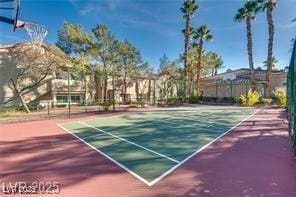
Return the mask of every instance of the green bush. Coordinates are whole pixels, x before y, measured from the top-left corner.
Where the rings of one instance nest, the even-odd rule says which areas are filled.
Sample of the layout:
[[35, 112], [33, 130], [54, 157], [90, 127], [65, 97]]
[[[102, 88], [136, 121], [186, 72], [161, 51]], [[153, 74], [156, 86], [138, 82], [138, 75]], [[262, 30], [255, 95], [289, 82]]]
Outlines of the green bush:
[[242, 104], [241, 101], [240, 97], [234, 97], [234, 103], [241, 104]]
[[200, 97], [198, 94], [192, 94], [188, 99], [189, 103], [194, 104], [195, 104], [199, 103]]
[[286, 107], [287, 103], [286, 92], [284, 91], [277, 91], [275, 95], [276, 95], [277, 100], [277, 104], [282, 107]]
[[260, 101], [260, 97], [261, 97], [260, 93], [256, 92], [258, 91], [253, 91], [250, 89], [247, 94], [248, 95], [242, 95], [240, 96], [241, 102], [243, 106], [253, 106]]
[[216, 97], [204, 96], [202, 96], [201, 99], [202, 101], [207, 102], [215, 102], [216, 101]]

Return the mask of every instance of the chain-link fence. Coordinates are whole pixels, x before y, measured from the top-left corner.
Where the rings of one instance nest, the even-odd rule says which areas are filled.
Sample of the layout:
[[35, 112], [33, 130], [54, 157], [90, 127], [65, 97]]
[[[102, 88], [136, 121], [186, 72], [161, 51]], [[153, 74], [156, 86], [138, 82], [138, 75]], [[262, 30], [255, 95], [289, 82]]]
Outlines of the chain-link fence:
[[[43, 117], [45, 118], [52, 117], [71, 116], [89, 113], [101, 113], [123, 111], [132, 108], [140, 108], [152, 106], [172, 106], [181, 105], [185, 103], [196, 103], [201, 100], [202, 102], [227, 103], [234, 103], [237, 98], [242, 94], [246, 94], [250, 87], [249, 82], [217, 81], [213, 83], [201, 83], [201, 97], [197, 97], [194, 93], [196, 88], [194, 81], [186, 82], [168, 75], [152, 75], [147, 77], [139, 76], [130, 76], [120, 75], [112, 73], [100, 73], [96, 75], [90, 75], [83, 79], [62, 77], [49, 79], [34, 90], [22, 95], [31, 113], [28, 117], [35, 118]], [[17, 118], [19, 114], [24, 113], [25, 109], [17, 95], [14, 95], [15, 99], [11, 102], [0, 106], [0, 117], [3, 119], [13, 116]], [[256, 86], [260, 88], [262, 84]], [[71, 76], [66, 74], [64, 76]]]
[[[26, 108], [21, 104], [21, 100], [18, 95], [11, 94], [12, 96], [5, 99], [7, 101], [12, 100], [0, 105], [0, 116], [2, 120], [14, 118], [25, 119], [30, 119], [47, 118], [78, 115], [88, 113], [98, 113], [115, 112], [127, 110], [131, 108], [136, 108], [154, 106], [160, 106], [177, 105], [185, 102], [189, 99], [185, 95], [184, 86], [184, 82], [178, 79], [174, 79], [167, 76], [158, 76], [154, 75], [149, 77], [131, 76], [117, 75], [113, 73], [101, 73], [97, 75], [90, 75], [85, 79], [61, 78], [52, 78], [43, 83], [38, 85], [36, 89], [22, 94], [22, 98], [26, 103], [28, 110], [33, 113], [25, 114]], [[192, 84], [188, 83], [191, 89], [193, 89]]]
[[[249, 80], [216, 80], [218, 81], [214, 81], [201, 84], [201, 93], [202, 97], [201, 98], [202, 102], [213, 103], [237, 103], [241, 100], [238, 98], [242, 95], [246, 95], [251, 87], [251, 84]], [[256, 89], [256, 91], [263, 95], [264, 89], [264, 83], [259, 81], [257, 81], [255, 85]]]
[[294, 46], [290, 63], [287, 78], [287, 98], [288, 114], [289, 126], [290, 134], [292, 141], [292, 143], [294, 150], [296, 156], [296, 103], [295, 105], [296, 101], [296, 39], [294, 42]]
[[[153, 74], [146, 76], [135, 74], [133, 75], [129, 73], [127, 75], [110, 72], [104, 72], [94, 73], [81, 77], [77, 76], [74, 70], [68, 70], [55, 75], [39, 85], [33, 90], [22, 94], [24, 100], [31, 112], [30, 116], [51, 117], [70, 116], [88, 113], [101, 113], [122, 111], [131, 108], [136, 108], [154, 106], [174, 106], [186, 103], [240, 103], [240, 95], [246, 95], [251, 87], [249, 80], [216, 80], [207, 81], [201, 80], [200, 89], [201, 95], [197, 96], [195, 93], [196, 88], [196, 84], [194, 80], [188, 81], [181, 80], [180, 77], [174, 77], [166, 74], [158, 75]], [[0, 117], [3, 118], [11, 116], [17, 117], [17, 114], [24, 112], [24, 108], [17, 96], [12, 93], [15, 92], [11, 89], [10, 97], [5, 100], [15, 97], [14, 101], [0, 106]], [[264, 90], [264, 83], [261, 81], [256, 81], [256, 90], [262, 94]]]

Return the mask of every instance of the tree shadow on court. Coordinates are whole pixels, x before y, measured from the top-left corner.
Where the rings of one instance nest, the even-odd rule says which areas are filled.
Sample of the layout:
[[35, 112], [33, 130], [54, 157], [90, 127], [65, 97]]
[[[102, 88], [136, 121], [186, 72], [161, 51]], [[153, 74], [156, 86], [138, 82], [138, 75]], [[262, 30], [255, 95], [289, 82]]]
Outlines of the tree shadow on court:
[[[261, 129], [256, 126], [243, 127], [239, 127], [218, 141], [213, 144], [208, 148], [182, 165], [181, 167], [171, 174], [156, 187], [160, 191], [165, 191], [169, 188], [176, 188], [176, 193], [181, 196], [272, 196], [296, 196], [296, 188], [295, 190], [296, 181], [295, 177], [296, 173], [296, 164], [290, 145], [290, 141], [287, 131], [287, 125], [283, 125], [280, 121], [276, 121], [278, 117], [285, 117], [285, 112], [274, 114], [259, 121], [261, 125], [265, 125]], [[248, 125], [257, 125], [256, 118], [245, 122]], [[183, 180], [181, 184], [175, 180]], [[262, 114], [259, 114], [259, 119]], [[168, 194], [164, 192], [163, 195]]]
[[[295, 188], [296, 162], [292, 158], [292, 152], [287, 131], [287, 125], [282, 122], [281, 118], [285, 117], [285, 113], [267, 111], [271, 118], [266, 118], [264, 113], [259, 113], [257, 118], [246, 121], [237, 128], [212, 145], [208, 148], [186, 162], [170, 174], [151, 187], [146, 186], [102, 155], [96, 152], [72, 136], [66, 133], [28, 138], [16, 141], [0, 141], [1, 166], [0, 180], [4, 182], [13, 181], [25, 181], [29, 183], [36, 181], [58, 181], [61, 185], [61, 189], [69, 187], [74, 190], [83, 189], [80, 184], [90, 179], [98, 185], [97, 193], [101, 191], [99, 187], [108, 179], [110, 184], [115, 183], [109, 179], [116, 180], [120, 178], [120, 185], [113, 184], [115, 196], [117, 186], [125, 187], [129, 184], [134, 185], [126, 191], [132, 196], [183, 196], [277, 196], [296, 196]], [[151, 136], [146, 136], [145, 141], [152, 140]], [[176, 139], [175, 146], [182, 145], [181, 139], [178, 144]], [[125, 178], [132, 179], [132, 183], [128, 183]], [[120, 149], [117, 154], [124, 153]], [[90, 132], [82, 129], [81, 132]], [[158, 146], [163, 142], [157, 142]]]
[[83, 182], [83, 181], [102, 174], [116, 174], [125, 172], [121, 168], [113, 164], [112, 162], [80, 142], [75, 138], [68, 134], [34, 137], [18, 141], [1, 141], [0, 145], [1, 165], [1, 179], [3, 182], [14, 181], [25, 181], [29, 183], [39, 181], [56, 181], [60, 182], [62, 188]]

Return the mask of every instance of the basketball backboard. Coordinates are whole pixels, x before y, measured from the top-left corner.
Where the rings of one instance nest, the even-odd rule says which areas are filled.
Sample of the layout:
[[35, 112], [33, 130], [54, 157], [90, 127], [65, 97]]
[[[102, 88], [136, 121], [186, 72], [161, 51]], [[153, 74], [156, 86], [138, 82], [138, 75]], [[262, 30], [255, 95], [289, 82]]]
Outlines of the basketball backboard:
[[13, 19], [14, 21], [13, 26], [13, 30], [15, 31], [17, 27], [18, 20], [19, 10], [20, 4], [20, 0], [13, 0], [13, 9], [14, 7], [13, 14]]
[[20, 4], [20, 0], [0, 0], [0, 11], [1, 9], [0, 21], [6, 23], [11, 24], [13, 27], [14, 32], [17, 28], [21, 26], [20, 21], [18, 21], [19, 11]]

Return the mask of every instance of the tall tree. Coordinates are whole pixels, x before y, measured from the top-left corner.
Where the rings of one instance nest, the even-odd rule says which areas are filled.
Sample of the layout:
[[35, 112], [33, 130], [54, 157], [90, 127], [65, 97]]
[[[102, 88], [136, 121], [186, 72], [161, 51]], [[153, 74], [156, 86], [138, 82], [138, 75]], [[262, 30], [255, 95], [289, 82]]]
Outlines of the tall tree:
[[168, 69], [170, 67], [171, 63], [169, 59], [165, 53], [164, 54], [159, 60], [160, 61], [159, 72], [165, 73]]
[[90, 35], [84, 31], [83, 26], [79, 25], [72, 24], [68, 22], [65, 22], [62, 27], [58, 32], [58, 40], [56, 44], [57, 48], [58, 47], [64, 52], [68, 55], [72, 57], [73, 61], [72, 62], [74, 65], [75, 72], [77, 72], [81, 75], [83, 79], [84, 89], [84, 101], [86, 105], [86, 102], [88, 89], [87, 82], [87, 77], [90, 73], [90, 72], [87, 65], [89, 64], [90, 60], [89, 53], [88, 55], [89, 48], [94, 44]]
[[263, 66], [266, 67], [270, 66], [271, 64], [271, 70], [273, 70], [278, 62], [277, 58], [276, 60], [275, 57], [272, 57], [271, 62], [268, 62], [267, 60], [263, 62]]
[[[123, 102], [126, 103], [127, 101], [127, 97], [126, 99], [127, 93], [127, 89], [128, 85], [131, 81], [137, 77], [137, 72], [138, 70], [141, 66], [142, 61], [141, 57], [140, 52], [132, 43], [126, 40], [124, 42], [120, 43], [119, 50], [119, 55], [120, 53], [119, 60], [119, 67], [120, 69], [123, 73]], [[136, 91], [136, 92], [138, 96], [138, 91]]]
[[203, 49], [204, 41], [209, 41], [213, 39], [213, 36], [210, 31], [207, 27], [206, 25], [201, 25], [194, 33], [194, 38], [198, 44], [199, 45], [198, 54], [197, 72], [196, 77], [196, 92], [199, 93], [200, 91], [200, 79], [202, 68], [203, 61], [202, 54]]
[[208, 52], [206, 57], [207, 61], [207, 66], [210, 70], [211, 68], [211, 75], [213, 76], [218, 74], [218, 70], [222, 68], [224, 63], [221, 56], [215, 52], [209, 51], [211, 52]]
[[[180, 9], [183, 15], [183, 17], [185, 20], [185, 30], [183, 30], [184, 36], [184, 52], [183, 56], [184, 60], [184, 77], [185, 81], [187, 80], [188, 64], [188, 50], [191, 34], [192, 36], [193, 29], [191, 26], [191, 17], [197, 12], [198, 8], [198, 6], [195, 0], [185, 0], [182, 7]], [[186, 83], [184, 83], [185, 85], [185, 93], [186, 91]]]
[[245, 20], [246, 24], [247, 36], [247, 47], [249, 64], [250, 72], [250, 76], [251, 86], [254, 91], [255, 87], [254, 70], [253, 49], [252, 32], [252, 20], [254, 20], [257, 12], [259, 12], [260, 8], [258, 2], [258, 1], [253, 0], [251, 1], [246, 1], [243, 7], [238, 9], [236, 15], [234, 16], [234, 20], [240, 22], [244, 20]]
[[267, 63], [267, 68], [265, 85], [264, 92], [264, 97], [269, 97], [271, 96], [270, 81], [270, 76], [272, 71], [273, 65], [272, 66], [273, 56], [273, 51], [274, 31], [273, 12], [277, 5], [277, 0], [259, 0], [259, 2], [261, 5], [261, 10], [266, 12], [266, 17], [268, 25], [268, 33], [269, 37], [268, 40], [268, 44]]
[[138, 64], [137, 68], [136, 66], [135, 75], [136, 78], [135, 83], [136, 87], [135, 88], [136, 98], [140, 101], [141, 105], [145, 103], [141, 102], [143, 101], [143, 95], [145, 94], [144, 92], [148, 87], [147, 96], [146, 98], [150, 98], [151, 79], [153, 74], [153, 69], [151, 65], [147, 62], [143, 62], [145, 63]]
[[57, 67], [61, 67], [70, 62], [69, 58], [60, 50], [56, 47], [48, 45], [41, 46], [33, 46], [36, 48], [21, 47], [11, 48], [9, 53], [12, 54], [11, 58], [12, 64], [15, 64], [17, 68], [17, 73], [8, 73], [10, 80], [16, 96], [5, 102], [8, 103], [18, 98], [27, 113], [31, 112], [30, 111], [23, 96], [25, 94], [32, 91], [36, 90], [37, 87], [45, 82], [48, 78], [52, 72], [54, 72]]
[[68, 22], [64, 22], [63, 26], [61, 28], [58, 32], [58, 41], [56, 42], [56, 46], [58, 47], [64, 52], [68, 55], [72, 55], [76, 56], [78, 54], [86, 54], [93, 42], [93, 41], [90, 35], [86, 32], [85, 31], [82, 25], [76, 24], [72, 24]]
[[[93, 34], [96, 39], [96, 41], [91, 49], [91, 54], [92, 54], [94, 58], [96, 63], [95, 70], [96, 74], [95, 75], [95, 80], [97, 84], [97, 87], [101, 87], [101, 79], [103, 76], [103, 99], [105, 103], [107, 100], [108, 75], [111, 71], [113, 72], [117, 64], [118, 66], [119, 58], [119, 42], [115, 37], [111, 31], [107, 26], [108, 25], [101, 24], [92, 29]], [[100, 96], [98, 92], [97, 94], [97, 98], [101, 100], [101, 94]]]

